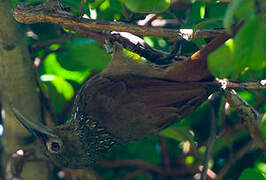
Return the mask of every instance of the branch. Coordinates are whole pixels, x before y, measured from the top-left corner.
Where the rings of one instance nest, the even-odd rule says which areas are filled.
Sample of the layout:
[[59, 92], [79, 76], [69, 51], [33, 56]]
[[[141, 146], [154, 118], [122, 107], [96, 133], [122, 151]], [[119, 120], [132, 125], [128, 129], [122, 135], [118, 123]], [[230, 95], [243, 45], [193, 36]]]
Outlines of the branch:
[[[183, 35], [177, 30], [163, 28], [159, 28], [147, 26], [143, 26], [135, 25], [130, 24], [121, 22], [115, 22], [94, 20], [82, 18], [81, 19], [69, 12], [60, 9], [51, 11], [51, 8], [43, 4], [36, 6], [30, 6], [24, 3], [17, 5], [13, 10], [13, 15], [17, 21], [23, 23], [27, 24], [42, 23], [49, 23], [58, 24], [63, 26], [67, 28], [78, 32], [83, 31], [93, 30], [102, 31], [104, 30], [109, 31], [128, 32], [136, 35], [145, 36], [152, 36], [174, 38], [183, 39]], [[220, 34], [224, 33], [224, 31], [201, 30], [195, 33], [195, 38], [206, 38], [215, 37]]]
[[238, 95], [237, 94], [234, 90], [224, 90], [224, 95], [229, 104], [238, 112], [238, 114], [240, 117], [244, 122], [244, 123], [247, 127], [251, 136], [259, 148], [266, 154], [266, 145], [264, 141], [263, 137], [261, 133], [260, 127], [260, 123], [261, 117], [256, 110], [252, 107]]
[[30, 158], [34, 156], [34, 151], [24, 151], [21, 149], [16, 152], [12, 154], [8, 162], [7, 161], [6, 170], [6, 179], [9, 180], [19, 180], [22, 178], [20, 178], [25, 162], [26, 161]]
[[259, 82], [252, 82], [242, 83], [236, 82], [232, 82], [227, 79], [217, 79], [217, 81], [219, 81], [223, 87], [227, 88], [238, 89], [266, 89], [266, 79], [258, 81]]
[[[107, 35], [111, 43], [118, 42], [123, 45], [124, 48], [132, 52], [136, 53], [152, 62], [156, 64], [167, 64], [167, 61], [163, 61], [161, 60], [166, 58], [171, 54], [166, 52], [155, 49], [151, 47], [146, 43], [145, 44], [144, 40], [136, 36], [129, 33], [121, 33], [115, 32], [117, 33], [112, 33]], [[105, 43], [105, 39], [103, 33], [99, 32], [89, 31], [83, 31], [76, 34], [68, 34], [57, 39], [43, 42], [38, 42], [32, 45], [31, 48], [33, 49], [44, 48], [50, 45], [58, 43], [63, 43], [63, 42], [77, 38], [90, 38], [95, 40], [103, 44]], [[186, 57], [176, 56], [172, 58], [177, 61], [181, 59], [186, 59]]]

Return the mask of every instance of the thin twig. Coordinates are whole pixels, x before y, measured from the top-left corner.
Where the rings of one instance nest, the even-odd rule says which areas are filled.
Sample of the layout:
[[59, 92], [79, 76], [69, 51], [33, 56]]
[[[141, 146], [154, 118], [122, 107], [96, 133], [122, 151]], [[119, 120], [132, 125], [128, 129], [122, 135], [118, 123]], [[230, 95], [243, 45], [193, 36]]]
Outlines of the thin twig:
[[135, 178], [140, 175], [144, 173], [146, 171], [143, 169], [140, 169], [136, 170], [127, 174], [121, 178], [118, 179], [120, 180], [129, 180]]
[[244, 127], [241, 122], [239, 122], [229, 127], [222, 128], [224, 129], [218, 134], [216, 138], [218, 139], [224, 137], [224, 136], [228, 136], [233, 132], [239, 131], [240, 130], [244, 128]]
[[137, 21], [137, 24], [143, 26], [147, 26], [151, 25], [151, 22], [157, 18], [157, 17], [161, 15], [159, 14], [148, 14], [145, 18], [145, 19]]
[[165, 137], [159, 136], [160, 147], [161, 151], [161, 156], [163, 164], [164, 167], [168, 169], [170, 169], [170, 164], [169, 153], [168, 151]]
[[44, 41], [38, 42], [32, 45], [31, 48], [32, 49], [45, 48], [53, 44], [59, 44], [64, 42], [70, 40], [81, 37], [85, 37], [87, 36], [78, 33], [74, 34], [73, 34], [67, 33], [69, 34], [64, 35], [59, 38], [54, 40]]
[[259, 82], [248, 82], [244, 83], [240, 82], [232, 82], [226, 79], [217, 79], [222, 85], [224, 88], [241, 89], [266, 89], [266, 79], [258, 81]]
[[201, 175], [201, 180], [206, 180], [207, 178], [208, 165], [210, 157], [211, 157], [211, 153], [214, 143], [216, 139], [216, 123], [214, 107], [213, 103], [212, 105], [213, 95], [211, 95], [208, 100], [209, 100], [209, 104], [211, 116], [211, 123], [210, 130], [210, 134], [208, 142], [207, 147], [205, 154], [204, 161], [203, 169]]
[[230, 168], [231, 168], [233, 163], [234, 163], [239, 159], [249, 150], [254, 146], [254, 142], [252, 140], [249, 142], [243, 147], [234, 153], [232, 153], [230, 154], [230, 158], [227, 162], [222, 168], [217, 175], [217, 180], [222, 180], [224, 175], [226, 175], [226, 174]]
[[[210, 169], [208, 168], [206, 173], [209, 180], [210, 179], [216, 179], [216, 173]], [[204, 166], [203, 168], [203, 166], [199, 166], [199, 169], [202, 173], [203, 171]], [[200, 176], [201, 178], [201, 173]]]
[[6, 165], [6, 180], [19, 180], [22, 178], [20, 178], [25, 162], [30, 158], [34, 156], [34, 151], [24, 151], [20, 149], [16, 152], [12, 154], [9, 160]]
[[52, 100], [45, 89], [39, 78], [38, 73], [36, 68], [34, 69], [35, 73], [35, 76], [37, 84], [40, 90], [40, 97], [43, 103], [42, 103], [44, 110], [44, 116], [45, 114], [46, 116], [45, 112], [48, 112], [48, 118], [45, 116], [45, 121], [46, 125], [55, 125], [57, 121], [55, 110], [54, 103], [53, 105]]

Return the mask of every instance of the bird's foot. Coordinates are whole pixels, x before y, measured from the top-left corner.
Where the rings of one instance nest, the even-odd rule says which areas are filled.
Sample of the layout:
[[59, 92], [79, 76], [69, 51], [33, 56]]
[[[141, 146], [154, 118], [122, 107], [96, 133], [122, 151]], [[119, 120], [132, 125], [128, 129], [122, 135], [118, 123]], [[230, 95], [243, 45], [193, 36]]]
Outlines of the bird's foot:
[[46, 0], [44, 4], [46, 8], [45, 8], [46, 10], [55, 11], [60, 11], [64, 10], [64, 8], [62, 4], [61, 0]]
[[83, 17], [84, 13], [84, 7], [87, 1], [88, 0], [81, 0], [80, 4], [79, 13], [78, 17], [81, 19]]
[[110, 40], [109, 37], [110, 33], [107, 32], [109, 31], [104, 31], [105, 43], [104, 45], [106, 49], [108, 54], [114, 53], [113, 52], [113, 44]]

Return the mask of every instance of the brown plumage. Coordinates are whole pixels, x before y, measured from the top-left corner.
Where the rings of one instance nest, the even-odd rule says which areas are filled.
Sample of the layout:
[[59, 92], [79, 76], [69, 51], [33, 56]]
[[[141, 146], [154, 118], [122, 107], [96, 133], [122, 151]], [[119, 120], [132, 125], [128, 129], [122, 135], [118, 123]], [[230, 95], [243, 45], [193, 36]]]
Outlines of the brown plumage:
[[24, 126], [37, 136], [44, 152], [51, 161], [60, 166], [74, 168], [84, 168], [93, 164], [102, 157], [104, 153], [110, 150], [113, 145], [119, 144], [123, 144], [143, 138], [155, 133], [167, 127], [190, 113], [202, 103], [210, 94], [220, 88], [212, 82], [214, 78], [210, 73], [207, 67], [207, 55], [229, 38], [228, 34], [224, 34], [215, 39], [204, 48], [196, 53], [185, 61], [175, 63], [166, 68], [162, 68], [152, 64], [135, 61], [124, 55], [121, 45], [117, 44], [115, 45], [113, 58], [108, 67], [101, 73], [88, 80], [80, 89], [75, 100], [71, 119], [66, 124], [49, 128], [43, 125], [37, 124], [33, 121], [25, 117], [14, 108], [13, 109], [17, 117]]

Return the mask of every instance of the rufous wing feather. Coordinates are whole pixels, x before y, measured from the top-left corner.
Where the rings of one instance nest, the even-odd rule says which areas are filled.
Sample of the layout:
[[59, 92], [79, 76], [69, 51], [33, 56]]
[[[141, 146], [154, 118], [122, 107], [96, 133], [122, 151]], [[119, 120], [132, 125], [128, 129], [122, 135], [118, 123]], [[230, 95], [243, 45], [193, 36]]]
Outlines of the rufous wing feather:
[[230, 34], [224, 33], [214, 39], [203, 48], [195, 53], [190, 57], [184, 61], [175, 63], [168, 67], [165, 71], [164, 79], [165, 78], [171, 80], [179, 81], [183, 82], [192, 81], [206, 81], [213, 80], [214, 78], [212, 74], [210, 72], [208, 68], [207, 62], [207, 58], [209, 54], [221, 46], [224, 42], [230, 38]]

